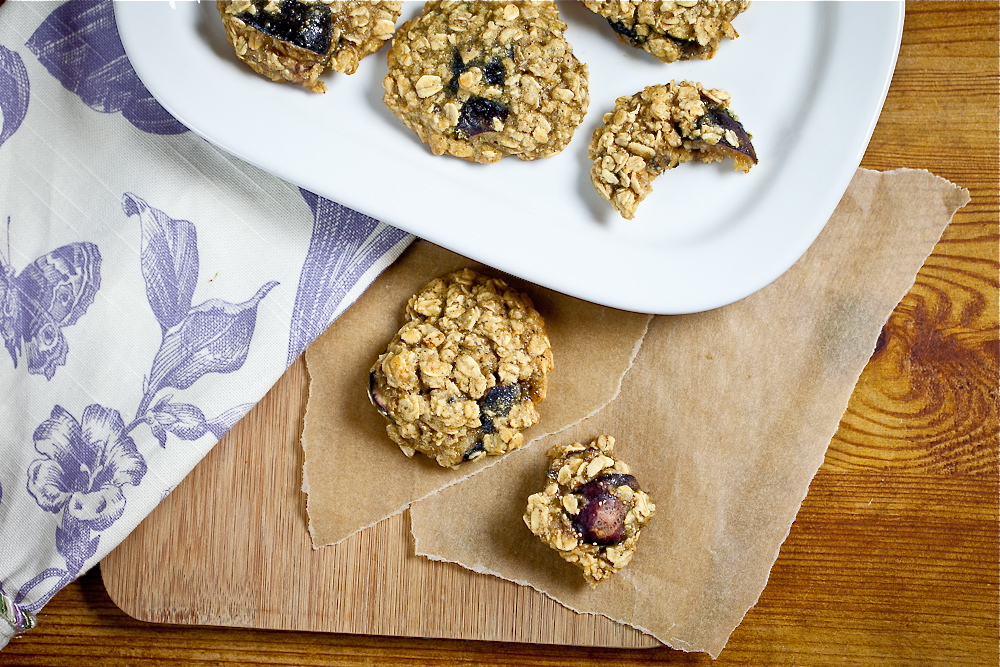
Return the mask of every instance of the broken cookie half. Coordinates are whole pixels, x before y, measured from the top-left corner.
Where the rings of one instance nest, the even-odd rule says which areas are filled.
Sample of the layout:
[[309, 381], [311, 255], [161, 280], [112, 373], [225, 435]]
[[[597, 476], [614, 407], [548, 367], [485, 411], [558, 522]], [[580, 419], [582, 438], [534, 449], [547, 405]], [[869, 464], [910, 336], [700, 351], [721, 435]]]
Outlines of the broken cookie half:
[[739, 36], [731, 22], [751, 5], [750, 0], [584, 0], [584, 6], [606, 19], [621, 43], [644, 50], [663, 62], [696, 59], [712, 59], [723, 39], [735, 39]]
[[632, 219], [639, 204], [652, 190], [651, 181], [667, 170], [687, 161], [715, 162], [728, 158], [733, 159], [735, 169], [746, 172], [758, 162], [749, 134], [729, 107], [730, 96], [725, 90], [704, 88], [700, 83], [672, 81], [668, 84], [649, 86], [635, 95], [619, 97], [613, 110], [604, 115], [603, 125], [595, 130], [589, 148], [589, 156], [592, 161], [591, 181], [597, 191], [615, 207], [624, 218]]
[[238, 58], [256, 72], [274, 81], [295, 83], [315, 92], [325, 92], [326, 87], [318, 78], [327, 68], [352, 75], [363, 58], [378, 50], [395, 32], [395, 23], [401, 12], [402, 2], [397, 0], [220, 0], [216, 4], [229, 40]]
[[530, 530], [564, 559], [580, 567], [587, 582], [593, 586], [613, 575], [630, 562], [635, 552], [641, 530], [647, 525], [655, 510], [655, 506], [630, 472], [629, 465], [613, 457], [614, 437], [602, 435], [588, 445], [577, 443], [555, 446], [549, 452], [550, 464], [547, 471], [547, 483], [544, 491], [529, 496], [524, 521]]

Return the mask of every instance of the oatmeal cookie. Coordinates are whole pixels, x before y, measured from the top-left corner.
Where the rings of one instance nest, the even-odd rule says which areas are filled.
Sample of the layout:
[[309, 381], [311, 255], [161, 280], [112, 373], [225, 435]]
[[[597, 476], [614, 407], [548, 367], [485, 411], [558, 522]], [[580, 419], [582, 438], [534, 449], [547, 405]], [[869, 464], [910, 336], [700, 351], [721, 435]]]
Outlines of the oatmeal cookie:
[[635, 552], [640, 533], [655, 512], [655, 506], [630, 473], [629, 466], [611, 456], [615, 440], [612, 436], [602, 435], [588, 445], [577, 443], [555, 446], [547, 453], [550, 459], [545, 490], [530, 496], [523, 519], [530, 530], [563, 558], [581, 568], [585, 578], [592, 586], [616, 573], [630, 562]]
[[617, 99], [614, 110], [604, 115], [603, 125], [595, 130], [589, 148], [589, 156], [592, 160], [591, 181], [600, 194], [611, 202], [624, 218], [632, 220], [638, 205], [652, 189], [650, 181], [666, 170], [693, 159], [706, 163], [733, 157], [735, 169], [746, 172], [758, 162], [750, 136], [728, 107], [730, 96], [725, 90], [704, 88], [701, 84], [684, 81], [651, 86], [632, 96], [624, 96]]
[[384, 80], [384, 103], [437, 155], [446, 154], [481, 163], [493, 163], [510, 154], [526, 161], [555, 155], [565, 148], [586, 112], [589, 101], [587, 67], [576, 58], [563, 34], [565, 27], [552, 0], [534, 1], [461, 2], [453, 0], [428, 0], [421, 15], [401, 27], [388, 54], [388, 72]]
[[585, 0], [584, 5], [607, 20], [621, 42], [646, 51], [664, 63], [692, 59], [711, 59], [715, 54], [723, 38], [736, 39], [738, 34], [730, 22], [749, 7], [750, 0]]
[[528, 297], [510, 288], [502, 279], [486, 277], [467, 268], [434, 280], [408, 301], [405, 322], [371, 370], [368, 395], [377, 409], [388, 419], [387, 434], [411, 458], [417, 450], [436, 460], [440, 466], [451, 467], [489, 455], [499, 455], [520, 447], [523, 441], [522, 430], [538, 422], [539, 417], [535, 405], [545, 398], [548, 374], [554, 364], [551, 349], [542, 318]]
[[402, 2], [377, 0], [221, 0], [216, 3], [228, 38], [238, 57], [256, 72], [274, 81], [295, 83], [316, 92], [325, 92], [326, 87], [317, 79], [328, 67], [345, 74], [354, 74], [362, 58], [378, 50], [394, 33], [396, 21], [400, 14]]

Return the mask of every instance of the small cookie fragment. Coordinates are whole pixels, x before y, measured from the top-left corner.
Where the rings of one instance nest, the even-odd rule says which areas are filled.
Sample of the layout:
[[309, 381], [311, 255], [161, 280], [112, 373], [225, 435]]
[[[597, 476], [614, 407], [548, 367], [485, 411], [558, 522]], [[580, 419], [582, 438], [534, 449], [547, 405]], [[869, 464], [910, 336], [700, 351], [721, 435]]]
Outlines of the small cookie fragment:
[[622, 43], [644, 50], [663, 62], [694, 59], [709, 59], [713, 58], [723, 38], [735, 39], [739, 36], [731, 22], [751, 5], [749, 0], [583, 0], [587, 8], [605, 18]]
[[505, 281], [465, 269], [434, 280], [408, 301], [405, 322], [371, 370], [368, 395], [377, 409], [388, 419], [387, 434], [410, 458], [418, 451], [436, 460], [440, 466], [454, 468], [462, 463], [505, 453], [523, 445], [522, 431], [540, 420], [535, 405], [545, 398], [548, 374], [553, 365], [552, 349], [540, 314], [535, 310], [529, 297], [510, 288]]
[[557, 551], [562, 558], [580, 567], [586, 580], [593, 586], [616, 573], [630, 562], [635, 552], [640, 533], [655, 512], [655, 506], [630, 473], [629, 466], [612, 456], [615, 440], [612, 436], [602, 435], [588, 445], [577, 443], [555, 446], [547, 453], [550, 459], [545, 490], [530, 496], [523, 519], [528, 528], [545, 543]]
[[684, 82], [650, 86], [635, 95], [617, 98], [614, 110], [604, 115], [604, 124], [596, 129], [589, 146], [589, 156], [593, 163], [591, 170], [591, 182], [601, 195], [612, 203], [624, 218], [632, 219], [639, 204], [652, 190], [651, 181], [666, 170], [688, 161], [714, 162], [729, 158], [734, 159], [734, 169], [746, 172], [758, 161], [749, 135], [729, 107], [730, 96], [725, 90], [704, 88], [700, 83]]
[[388, 72], [383, 82], [385, 105], [426, 143], [435, 155], [447, 154], [478, 163], [491, 163], [511, 154], [525, 161], [549, 157], [563, 150], [582, 121], [589, 102], [587, 67], [576, 58], [564, 36], [565, 27], [552, 0], [528, 1], [462, 2], [453, 0], [427, 0], [422, 15], [402, 25], [388, 54]]
[[256, 72], [274, 81], [295, 83], [316, 92], [325, 92], [325, 85], [317, 79], [328, 67], [345, 74], [353, 74], [364, 57], [376, 51], [393, 36], [402, 5], [401, 1], [373, 0], [220, 0], [216, 3], [228, 38], [238, 57]]

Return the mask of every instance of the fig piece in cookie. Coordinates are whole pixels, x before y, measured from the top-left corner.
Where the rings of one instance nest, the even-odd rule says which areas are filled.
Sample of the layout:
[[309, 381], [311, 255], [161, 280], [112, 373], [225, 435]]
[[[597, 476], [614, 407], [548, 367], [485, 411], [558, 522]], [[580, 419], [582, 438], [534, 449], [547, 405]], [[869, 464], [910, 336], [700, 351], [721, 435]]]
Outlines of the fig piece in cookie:
[[621, 42], [646, 51], [663, 62], [694, 59], [712, 59], [724, 38], [735, 39], [739, 36], [731, 22], [750, 6], [750, 0], [584, 0], [584, 6], [605, 18]]
[[354, 73], [363, 58], [379, 49], [393, 35], [402, 5], [401, 1], [371, 0], [316, 0], [309, 2], [297, 0], [218, 0], [217, 5], [229, 41], [239, 58], [256, 72], [274, 81], [295, 83], [316, 92], [325, 92], [325, 85], [318, 80], [327, 67], [348, 75]]
[[553, 156], [564, 149], [584, 117], [589, 101], [587, 67], [576, 58], [564, 36], [565, 27], [552, 0], [473, 2], [428, 0], [421, 15], [400, 27], [388, 54], [388, 72], [383, 82], [383, 103], [437, 155], [445, 154], [480, 163], [491, 163], [511, 154], [525, 161]]
[[687, 161], [713, 162], [733, 158], [735, 169], [746, 172], [757, 163], [757, 156], [748, 133], [728, 106], [730, 97], [725, 90], [704, 88], [701, 84], [684, 81], [651, 86], [634, 95], [619, 97], [612, 111], [605, 114], [603, 124], [594, 131], [589, 148], [589, 156], [592, 161], [591, 182], [600, 194], [614, 206], [625, 219], [632, 219], [639, 204], [652, 190], [651, 181], [665, 171]]
[[464, 462], [477, 460], [489, 455], [500, 455], [522, 446], [522, 431], [540, 420], [535, 405], [545, 398], [548, 374], [553, 364], [551, 347], [541, 315], [535, 310], [529, 297], [509, 287], [505, 281], [465, 269], [434, 280], [409, 300], [404, 324], [371, 369], [368, 392], [374, 407], [389, 420], [386, 432], [408, 457], [420, 452], [434, 459], [441, 466], [454, 468]]

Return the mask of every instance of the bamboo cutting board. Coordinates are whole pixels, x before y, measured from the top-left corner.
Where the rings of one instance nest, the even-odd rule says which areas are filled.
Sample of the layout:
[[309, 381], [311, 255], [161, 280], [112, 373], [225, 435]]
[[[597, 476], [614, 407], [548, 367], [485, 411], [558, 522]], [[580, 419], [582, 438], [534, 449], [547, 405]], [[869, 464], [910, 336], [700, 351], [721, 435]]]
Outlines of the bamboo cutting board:
[[118, 548], [100, 563], [107, 591], [118, 606], [132, 617], [149, 622], [300, 630], [361, 634], [640, 648], [661, 645], [653, 638], [600, 616], [576, 614], [530, 588], [413, 555], [407, 514], [386, 519], [335, 546], [313, 551], [307, 530], [305, 495], [300, 491], [302, 454], [299, 442], [308, 391], [304, 360], [299, 358], [266, 396], [212, 451]]

